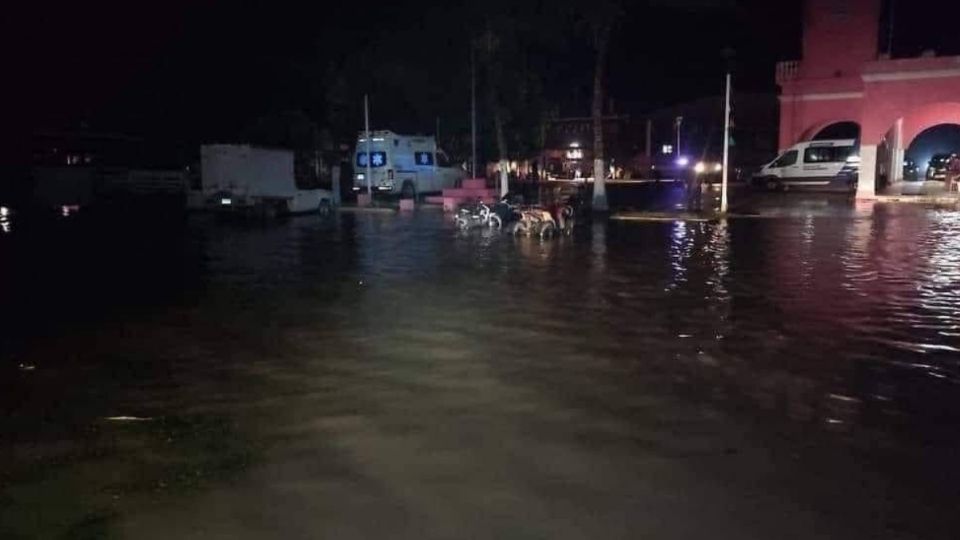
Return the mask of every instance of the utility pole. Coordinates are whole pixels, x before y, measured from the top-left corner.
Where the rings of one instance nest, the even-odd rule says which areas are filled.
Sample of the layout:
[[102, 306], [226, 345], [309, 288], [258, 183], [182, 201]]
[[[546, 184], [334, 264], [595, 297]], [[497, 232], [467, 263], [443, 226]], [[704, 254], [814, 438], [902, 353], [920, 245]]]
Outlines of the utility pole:
[[683, 116], [677, 116], [675, 122], [677, 143], [676, 144], [676, 159], [679, 159], [681, 156], [681, 128], [683, 120]]
[[652, 160], [652, 119], [648, 118], [646, 122], [646, 136], [645, 153], [648, 160]]
[[720, 214], [726, 214], [728, 206], [728, 184], [730, 131], [731, 85], [731, 74], [728, 70], [726, 77], [725, 103], [724, 116], [724, 130], [723, 153], [722, 172], [721, 195]]
[[476, 125], [477, 121], [476, 114], [476, 77], [475, 44], [471, 41], [471, 133], [472, 151], [471, 174], [471, 178], [476, 178], [477, 166], [477, 129]]
[[370, 130], [369, 103], [368, 95], [365, 93], [364, 100], [365, 130], [366, 144], [366, 180], [367, 194], [370, 199], [371, 204], [372, 202], [372, 136]]

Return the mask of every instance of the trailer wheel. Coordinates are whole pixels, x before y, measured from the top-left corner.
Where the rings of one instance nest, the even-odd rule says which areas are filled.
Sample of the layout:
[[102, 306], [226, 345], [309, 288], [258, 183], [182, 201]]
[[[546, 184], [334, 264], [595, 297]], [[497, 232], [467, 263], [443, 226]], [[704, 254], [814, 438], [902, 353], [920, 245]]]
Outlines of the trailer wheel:
[[329, 215], [332, 211], [332, 206], [331, 202], [327, 199], [323, 199], [319, 202], [318, 209], [318, 213], [321, 215]]
[[262, 201], [259, 205], [259, 214], [261, 219], [271, 220], [276, 218], [278, 214], [278, 205], [271, 201]]

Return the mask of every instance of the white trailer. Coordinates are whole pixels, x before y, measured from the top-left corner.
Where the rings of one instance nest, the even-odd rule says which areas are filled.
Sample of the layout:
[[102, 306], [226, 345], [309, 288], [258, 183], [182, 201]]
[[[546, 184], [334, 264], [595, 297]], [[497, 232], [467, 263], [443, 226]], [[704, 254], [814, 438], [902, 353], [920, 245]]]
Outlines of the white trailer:
[[330, 191], [321, 189], [298, 189], [294, 174], [294, 156], [293, 151], [261, 148], [246, 145], [214, 144], [201, 146], [201, 176], [200, 189], [192, 191], [190, 198], [193, 206], [226, 211], [259, 212], [266, 214], [324, 211], [331, 206], [333, 198]]

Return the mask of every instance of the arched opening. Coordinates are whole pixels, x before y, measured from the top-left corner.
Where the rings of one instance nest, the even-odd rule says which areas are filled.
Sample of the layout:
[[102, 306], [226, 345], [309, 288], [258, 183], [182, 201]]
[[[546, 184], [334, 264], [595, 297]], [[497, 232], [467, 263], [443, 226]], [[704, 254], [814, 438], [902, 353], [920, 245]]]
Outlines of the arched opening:
[[852, 121], [843, 121], [833, 123], [817, 128], [813, 133], [809, 140], [815, 140], [860, 139], [860, 125]]
[[[877, 148], [876, 176], [878, 188], [890, 195], [929, 195], [940, 196], [945, 192], [946, 166], [946, 157], [955, 152], [960, 154], [960, 103], [945, 102], [928, 104], [912, 110], [894, 123]], [[891, 182], [885, 182], [885, 178], [889, 178]]]
[[904, 168], [904, 181], [938, 181], [944, 179], [943, 158], [953, 153], [960, 154], [960, 124], [946, 123], [930, 127], [920, 132], [907, 147]]

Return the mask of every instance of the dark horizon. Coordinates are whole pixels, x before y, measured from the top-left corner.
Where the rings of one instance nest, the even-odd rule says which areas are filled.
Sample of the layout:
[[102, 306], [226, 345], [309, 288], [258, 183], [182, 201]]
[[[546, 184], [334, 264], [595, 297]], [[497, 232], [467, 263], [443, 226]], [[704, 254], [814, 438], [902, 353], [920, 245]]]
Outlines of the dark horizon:
[[[171, 3], [155, 6], [58, 7], [56, 12], [26, 15], [11, 34], [13, 41], [30, 44], [19, 62], [24, 74], [19, 111], [26, 129], [75, 129], [127, 133], [155, 140], [192, 145], [202, 141], [231, 139], [263, 115], [299, 110], [319, 125], [330, 122], [330, 100], [341, 77], [348, 85], [343, 114], [355, 112], [356, 126], [361, 126], [361, 87], [371, 94], [375, 127], [414, 132], [433, 132], [437, 117], [450, 132], [462, 132], [467, 127], [469, 96], [469, 37], [484, 10], [468, 4], [435, 8], [413, 2], [340, 6], [333, 18], [314, 8], [297, 10], [274, 7], [238, 7], [217, 2]], [[782, 4], [749, 0], [650, 0], [626, 6], [611, 43], [607, 80], [609, 96], [619, 112], [636, 114], [720, 92], [724, 48], [735, 49], [736, 88], [748, 92], [776, 92], [773, 76], [776, 61], [800, 58], [801, 2]], [[588, 37], [568, 15], [574, 2], [521, 7], [493, 2], [484, 9], [507, 9], [515, 31], [532, 35], [516, 40], [525, 46], [530, 70], [539, 74], [541, 99], [564, 117], [589, 114], [593, 57]], [[929, 46], [945, 54], [959, 51], [957, 33], [929, 31], [952, 17], [928, 16], [936, 2], [921, 1], [899, 11], [893, 51], [899, 56], [912, 56]], [[365, 8], [374, 14], [366, 21], [360, 15]], [[367, 27], [376, 38], [366, 40]]]

